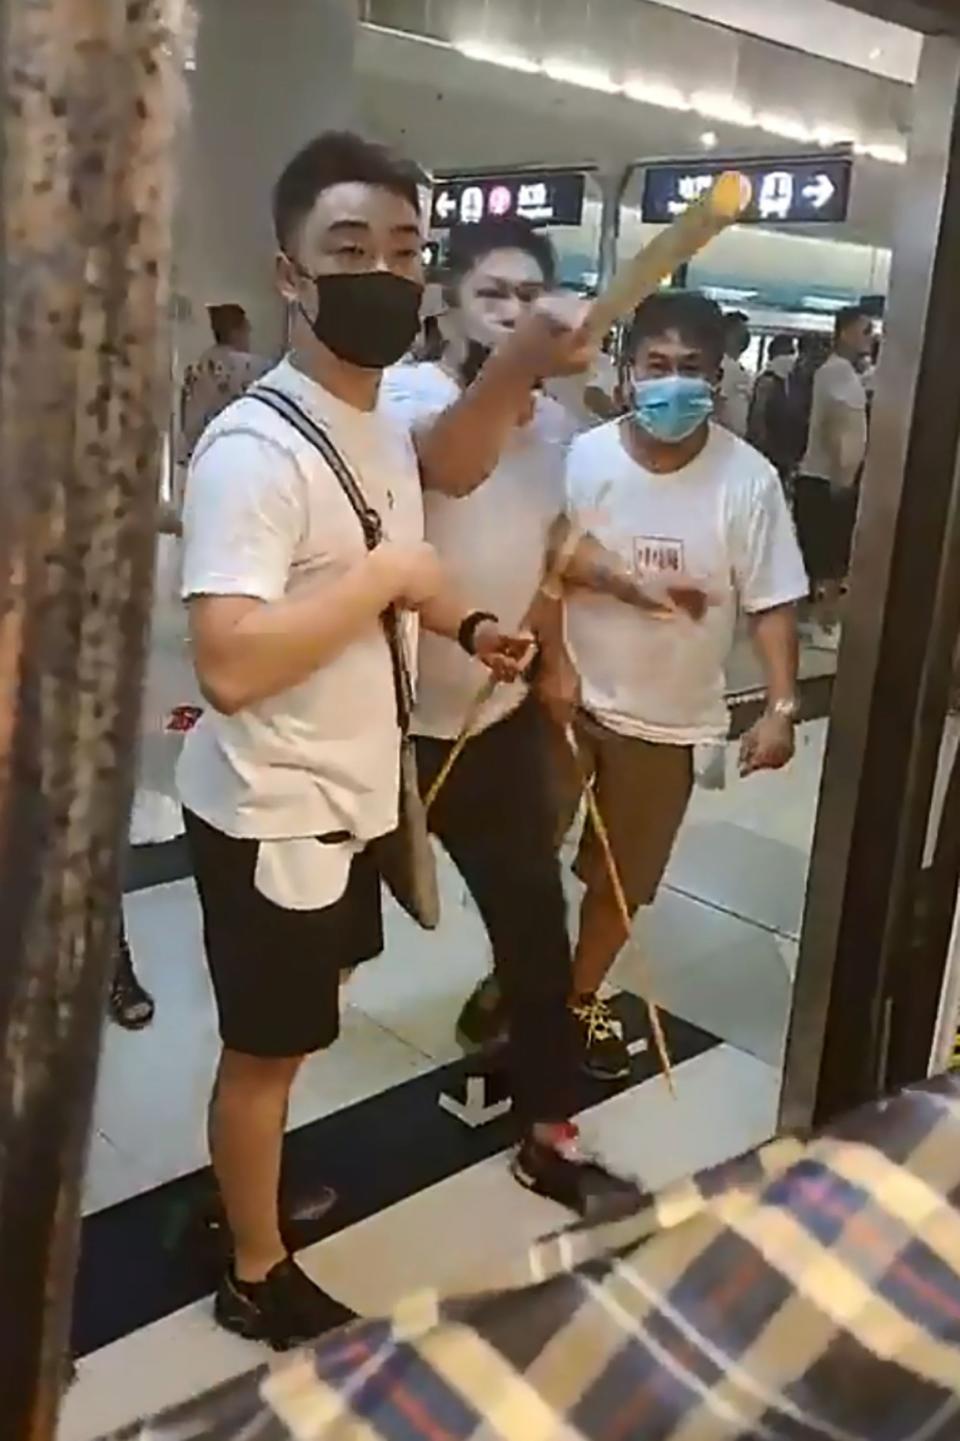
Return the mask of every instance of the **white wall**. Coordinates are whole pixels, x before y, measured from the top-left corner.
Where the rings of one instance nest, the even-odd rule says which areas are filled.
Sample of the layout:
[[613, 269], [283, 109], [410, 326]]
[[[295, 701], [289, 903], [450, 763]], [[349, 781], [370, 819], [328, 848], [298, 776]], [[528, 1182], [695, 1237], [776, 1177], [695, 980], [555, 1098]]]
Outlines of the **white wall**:
[[272, 288], [273, 237], [270, 213], [271, 188], [280, 170], [300, 145], [325, 128], [349, 124], [353, 117], [356, 6], [353, 0], [202, 0], [195, 72], [191, 76], [192, 116], [185, 140], [175, 287], [180, 300], [176, 340], [181, 365], [208, 342], [206, 304], [237, 301], [246, 307], [254, 324], [255, 345], [266, 351], [278, 345], [282, 331], [282, 308]]

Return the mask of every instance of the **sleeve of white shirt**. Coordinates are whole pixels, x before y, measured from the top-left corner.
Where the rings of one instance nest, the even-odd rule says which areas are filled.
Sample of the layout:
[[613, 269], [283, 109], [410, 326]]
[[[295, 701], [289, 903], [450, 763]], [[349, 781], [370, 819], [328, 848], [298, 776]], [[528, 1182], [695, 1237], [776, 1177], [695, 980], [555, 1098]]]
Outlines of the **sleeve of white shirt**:
[[269, 603], [284, 596], [294, 556], [305, 530], [306, 506], [303, 479], [293, 456], [280, 445], [250, 433], [227, 433], [214, 437], [195, 460], [188, 477], [183, 522], [184, 541], [182, 594], [184, 599], [202, 595], [247, 596]]
[[734, 518], [736, 537], [734, 571], [741, 603], [746, 613], [755, 614], [800, 600], [807, 595], [809, 583], [780, 480], [775, 471], [764, 462], [758, 466], [753, 482], [744, 492], [746, 511]]

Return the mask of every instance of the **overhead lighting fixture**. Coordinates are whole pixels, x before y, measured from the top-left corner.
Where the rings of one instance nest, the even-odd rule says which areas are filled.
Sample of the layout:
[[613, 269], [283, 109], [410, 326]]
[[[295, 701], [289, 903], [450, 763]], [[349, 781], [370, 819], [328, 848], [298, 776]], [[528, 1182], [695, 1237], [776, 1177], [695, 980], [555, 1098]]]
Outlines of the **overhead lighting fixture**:
[[854, 145], [858, 143], [859, 137], [854, 133], [848, 130], [836, 128], [828, 124], [815, 124], [812, 129], [812, 139], [823, 148], [828, 148], [843, 145]]
[[849, 300], [813, 294], [803, 296], [802, 305], [809, 309], [830, 313], [838, 312], [849, 304]]
[[658, 82], [648, 82], [641, 79], [631, 79], [626, 82], [623, 88], [623, 93], [633, 100], [662, 108], [685, 112], [693, 108], [691, 100], [679, 89], [670, 85]]
[[758, 128], [769, 134], [803, 143], [808, 143], [814, 139], [814, 134], [807, 125], [790, 117], [769, 112], [759, 114], [756, 121]]
[[702, 291], [710, 298], [719, 302], [732, 304], [745, 303], [755, 298], [759, 293], [755, 288], [750, 290], [721, 286], [705, 286]]
[[[689, 95], [669, 83], [633, 77], [620, 84], [604, 68], [582, 65], [556, 57], [549, 57], [540, 62], [531, 56], [477, 40], [456, 41], [452, 47], [468, 59], [528, 74], [545, 74], [555, 81], [611, 95], [624, 95], [638, 102], [681, 112], [694, 110], [705, 118], [747, 129], [755, 129], [800, 144], [816, 144], [824, 148], [847, 144], [852, 146], [856, 154], [889, 164], [904, 165], [907, 161], [907, 151], [901, 144], [865, 142], [849, 130], [822, 122], [808, 124], [791, 116], [766, 111], [758, 113], [735, 96], [707, 91], [697, 91]], [[448, 43], [363, 21], [363, 28], [409, 40], [450, 48]], [[699, 139], [706, 150], [716, 148], [720, 141], [714, 131], [708, 129]]]
[[543, 61], [542, 70], [547, 76], [557, 81], [609, 94], [617, 94], [622, 92], [622, 86], [617, 83], [609, 72], [599, 68], [580, 65], [560, 59], [547, 58]]
[[905, 147], [890, 144], [876, 144], [864, 143], [855, 145], [855, 153], [866, 156], [882, 162], [900, 165], [906, 165], [908, 157]]
[[478, 62], [492, 64], [523, 73], [533, 74], [541, 73], [543, 67], [536, 60], [519, 52], [488, 45], [482, 42], [465, 41], [456, 43], [455, 48], [467, 58]]
[[756, 126], [756, 117], [751, 107], [731, 96], [702, 91], [696, 91], [691, 97], [691, 105], [702, 117], [746, 127]]

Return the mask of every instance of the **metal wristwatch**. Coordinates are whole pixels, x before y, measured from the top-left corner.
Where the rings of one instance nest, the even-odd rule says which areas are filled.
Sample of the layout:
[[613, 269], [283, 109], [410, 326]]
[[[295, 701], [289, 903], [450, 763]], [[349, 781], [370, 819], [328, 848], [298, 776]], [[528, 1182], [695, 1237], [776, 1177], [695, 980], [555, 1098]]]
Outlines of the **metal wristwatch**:
[[781, 698], [768, 707], [769, 713], [787, 720], [794, 724], [800, 719], [800, 702], [795, 696], [791, 698]]

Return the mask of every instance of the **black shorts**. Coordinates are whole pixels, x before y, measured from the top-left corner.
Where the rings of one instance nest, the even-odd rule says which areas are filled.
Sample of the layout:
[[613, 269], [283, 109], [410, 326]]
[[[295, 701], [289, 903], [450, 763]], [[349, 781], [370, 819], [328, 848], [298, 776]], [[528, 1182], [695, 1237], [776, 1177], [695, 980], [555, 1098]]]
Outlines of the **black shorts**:
[[828, 481], [800, 474], [794, 481], [794, 506], [798, 539], [811, 585], [821, 582], [845, 580], [848, 572], [858, 504], [857, 487], [842, 490], [834, 489]]
[[186, 829], [203, 916], [205, 950], [217, 1003], [221, 1040], [228, 1049], [255, 1057], [296, 1057], [330, 1047], [339, 1034], [339, 990], [342, 971], [379, 954], [383, 948], [380, 878], [369, 853], [360, 853], [353, 862], [346, 890], [337, 902], [319, 911], [294, 911], [279, 907], [255, 890], [254, 879], [259, 841], [231, 839], [185, 809]]

